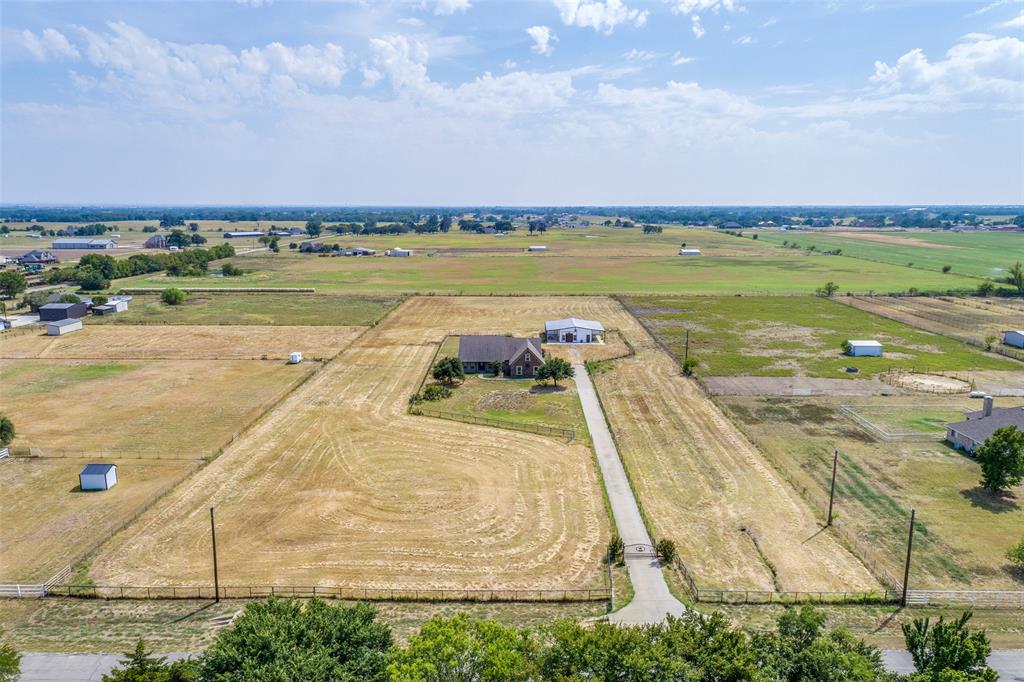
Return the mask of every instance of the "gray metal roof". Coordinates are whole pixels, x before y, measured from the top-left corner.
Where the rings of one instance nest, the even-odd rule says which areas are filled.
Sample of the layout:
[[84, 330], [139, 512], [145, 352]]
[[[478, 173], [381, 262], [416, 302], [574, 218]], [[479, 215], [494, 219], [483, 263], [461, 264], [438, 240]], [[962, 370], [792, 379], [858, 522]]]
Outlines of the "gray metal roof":
[[111, 470], [116, 468], [116, 464], [110, 464], [90, 463], [85, 466], [80, 473], [80, 475], [88, 475], [97, 474], [104, 475]]
[[948, 424], [947, 427], [979, 443], [983, 442], [994, 433], [997, 429], [1009, 426], [1015, 426], [1020, 429], [1024, 430], [1024, 407], [1014, 407], [1012, 408], [994, 408], [990, 417], [982, 417], [982, 412], [978, 411], [966, 413], [967, 420]]
[[66, 310], [75, 306], [81, 305], [81, 303], [53, 302], [55, 303], [48, 303], [40, 307], [40, 309], [53, 310]]
[[81, 325], [82, 323], [80, 319], [72, 318], [66, 318], [60, 320], [52, 321], [48, 321], [47, 324], [51, 326], [62, 327], [69, 326], [73, 324], [77, 324]]
[[528, 346], [539, 358], [541, 355], [540, 344], [537, 339], [518, 338], [510, 336], [484, 335], [474, 335], [472, 336], [461, 336], [459, 342], [459, 359], [463, 362], [490, 362], [495, 360], [504, 361], [512, 359]]
[[604, 331], [604, 327], [600, 322], [575, 318], [564, 318], [564, 319], [549, 321], [545, 322], [545, 331], [552, 331], [574, 327], [600, 331]]

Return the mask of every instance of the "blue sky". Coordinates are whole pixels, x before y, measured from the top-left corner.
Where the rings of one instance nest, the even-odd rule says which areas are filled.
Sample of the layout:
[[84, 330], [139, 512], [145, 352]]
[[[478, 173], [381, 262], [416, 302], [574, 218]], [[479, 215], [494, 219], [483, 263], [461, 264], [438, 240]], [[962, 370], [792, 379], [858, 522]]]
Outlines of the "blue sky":
[[4, 3], [0, 18], [2, 94], [0, 201], [11, 203], [564, 204], [1024, 203], [1024, 2], [906, 2], [897, 0], [760, 2], [737, 0], [536, 0], [528, 3], [469, 0], [328, 3], [251, 0], [246, 2]]

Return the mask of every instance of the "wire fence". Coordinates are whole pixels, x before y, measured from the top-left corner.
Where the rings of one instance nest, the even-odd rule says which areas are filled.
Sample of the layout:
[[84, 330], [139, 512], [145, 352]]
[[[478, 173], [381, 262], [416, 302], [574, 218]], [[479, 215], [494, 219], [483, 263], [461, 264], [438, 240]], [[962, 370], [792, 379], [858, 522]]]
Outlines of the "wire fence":
[[535, 424], [494, 419], [460, 413], [437, 410], [415, 406], [410, 410], [413, 414], [478, 425], [490, 426], [561, 438], [572, 441], [575, 437], [574, 430], [539, 424]]
[[863, 406], [841, 405], [838, 410], [875, 438], [882, 441], [893, 442], [941, 441], [945, 439], [945, 431], [889, 431], [860, 413], [874, 409], [877, 413], [883, 409], [876, 406]]

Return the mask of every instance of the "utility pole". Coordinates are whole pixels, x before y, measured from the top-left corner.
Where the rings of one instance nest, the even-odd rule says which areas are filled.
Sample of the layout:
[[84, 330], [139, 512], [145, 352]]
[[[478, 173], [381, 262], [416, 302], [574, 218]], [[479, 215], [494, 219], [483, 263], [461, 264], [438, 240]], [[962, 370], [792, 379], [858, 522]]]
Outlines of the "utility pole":
[[687, 367], [689, 348], [689, 330], [687, 329], [685, 333], [685, 341], [684, 360], [683, 367], [685, 372], [686, 365]]
[[832, 525], [833, 517], [833, 507], [834, 497], [836, 478], [838, 458], [838, 449], [835, 449], [831, 481], [830, 495], [827, 520], [826, 526], [829, 527]]
[[901, 606], [906, 607], [907, 603], [907, 596], [909, 575], [912, 549], [915, 525], [915, 510], [911, 509], [910, 523], [905, 567], [902, 590]]
[[210, 507], [210, 520], [213, 560], [214, 579], [215, 589], [215, 602], [219, 603], [219, 582], [217, 558], [217, 553], [215, 529], [214, 518], [214, 508]]

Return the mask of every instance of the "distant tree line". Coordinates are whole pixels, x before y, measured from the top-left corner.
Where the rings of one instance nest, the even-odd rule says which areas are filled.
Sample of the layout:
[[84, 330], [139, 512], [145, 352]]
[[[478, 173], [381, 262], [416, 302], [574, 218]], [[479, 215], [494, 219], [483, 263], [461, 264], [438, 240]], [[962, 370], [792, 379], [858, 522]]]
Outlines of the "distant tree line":
[[166, 270], [170, 276], [201, 276], [206, 274], [209, 262], [233, 256], [236, 250], [229, 244], [220, 244], [208, 249], [194, 248], [177, 252], [136, 254], [124, 259], [117, 259], [103, 254], [88, 254], [82, 257], [76, 266], [50, 269], [43, 277], [43, 281], [48, 284], [76, 281], [83, 290], [100, 290], [109, 287], [111, 280]]

